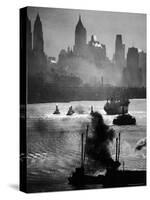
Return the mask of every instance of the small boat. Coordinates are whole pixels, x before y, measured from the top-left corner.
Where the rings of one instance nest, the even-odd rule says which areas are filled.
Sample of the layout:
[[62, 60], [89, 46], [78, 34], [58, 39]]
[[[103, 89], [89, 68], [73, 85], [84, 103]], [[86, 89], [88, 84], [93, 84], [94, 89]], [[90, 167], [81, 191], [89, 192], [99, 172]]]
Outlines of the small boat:
[[73, 115], [75, 113], [73, 109], [72, 110], [72, 106], [70, 106], [68, 111], [66, 115]]
[[113, 124], [116, 125], [136, 125], [136, 121], [135, 117], [134, 117], [129, 114], [120, 114], [122, 115], [118, 115], [113, 121]]
[[60, 114], [60, 112], [57, 104], [56, 107], [56, 108], [54, 112], [52, 113], [55, 114]]
[[130, 102], [129, 99], [117, 100], [116, 100], [112, 98], [109, 100], [107, 98], [107, 101], [105, 105], [104, 104], [104, 109], [107, 114], [109, 115], [113, 115], [120, 114], [122, 113], [122, 109], [124, 109], [124, 113], [128, 113], [128, 107]]

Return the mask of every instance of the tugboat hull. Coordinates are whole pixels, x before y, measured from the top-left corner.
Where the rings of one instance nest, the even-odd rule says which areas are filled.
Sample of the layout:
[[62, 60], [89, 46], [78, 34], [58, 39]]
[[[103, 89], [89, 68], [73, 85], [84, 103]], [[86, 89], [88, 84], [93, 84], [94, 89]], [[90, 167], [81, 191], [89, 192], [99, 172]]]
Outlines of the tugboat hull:
[[52, 114], [59, 114], [61, 113], [56, 111]]
[[[113, 115], [122, 114], [122, 106], [117, 105], [117, 106], [112, 107], [108, 106], [104, 106], [104, 109], [108, 116], [109, 115]], [[125, 114], [128, 113], [128, 107], [126, 106], [124, 106], [124, 112]]]
[[117, 171], [112, 173], [111, 171], [109, 174], [109, 171], [106, 175], [104, 179], [103, 186], [106, 187], [122, 187], [129, 186], [146, 185], [146, 171], [137, 171], [123, 170], [125, 171], [121, 170], [119, 170]]
[[84, 175], [81, 177], [77, 177], [79, 178], [73, 177], [74, 176], [68, 178], [69, 184], [76, 186], [80, 186], [88, 184], [102, 184], [104, 181], [104, 176], [102, 175], [96, 176], [98, 177], [88, 175]]
[[116, 117], [113, 121], [113, 124], [116, 125], [136, 125], [136, 119], [130, 115], [128, 114], [123, 114], [125, 115], [120, 115]]
[[83, 175], [79, 177], [74, 176], [74, 175], [68, 178], [70, 184], [74, 186], [80, 186], [92, 184], [100, 184], [104, 187], [106, 188], [111, 187], [122, 187], [129, 186], [146, 185], [146, 171], [136, 171], [122, 170], [118, 170], [116, 171], [112, 171], [105, 174], [107, 175], [100, 175], [96, 177], [94, 176]]

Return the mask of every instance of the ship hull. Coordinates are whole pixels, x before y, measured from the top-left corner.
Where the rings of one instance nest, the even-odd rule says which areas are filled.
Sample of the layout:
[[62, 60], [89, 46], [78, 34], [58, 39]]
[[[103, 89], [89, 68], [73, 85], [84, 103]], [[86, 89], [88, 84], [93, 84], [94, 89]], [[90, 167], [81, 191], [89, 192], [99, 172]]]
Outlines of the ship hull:
[[[109, 106], [104, 106], [104, 109], [108, 116], [109, 115], [113, 115], [122, 114], [122, 106], [113, 106], [115, 107]], [[124, 114], [128, 113], [128, 106], [124, 106]]]
[[133, 171], [127, 170], [123, 171], [119, 170], [121, 171], [118, 170], [118, 171], [111, 173], [111, 172], [106, 174], [103, 184], [104, 187], [122, 187], [129, 186], [146, 185], [146, 171]]
[[115, 171], [106, 173], [106, 176], [102, 175], [96, 176], [98, 177], [92, 176], [84, 175], [80, 177], [76, 177], [72, 176], [68, 178], [70, 184], [75, 186], [79, 186], [91, 184], [100, 184], [104, 187], [106, 188], [109, 187], [122, 187], [129, 186], [146, 185], [146, 171], [138, 171], [122, 170], [123, 171], [119, 170]]
[[136, 125], [136, 119], [130, 115], [128, 114], [124, 115], [126, 114], [122, 115], [117, 116], [113, 121], [113, 124], [116, 125]]

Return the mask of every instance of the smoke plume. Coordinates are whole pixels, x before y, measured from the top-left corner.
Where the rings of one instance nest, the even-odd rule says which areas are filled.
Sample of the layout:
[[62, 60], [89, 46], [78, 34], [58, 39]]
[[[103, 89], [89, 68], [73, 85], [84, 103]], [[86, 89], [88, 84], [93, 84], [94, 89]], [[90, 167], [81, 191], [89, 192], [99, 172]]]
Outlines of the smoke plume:
[[76, 113], [80, 114], [84, 114], [85, 112], [85, 110], [83, 106], [81, 105], [77, 105], [74, 109]]
[[114, 161], [111, 157], [110, 151], [109, 146], [110, 148], [110, 143], [113, 142], [113, 138], [115, 137], [115, 133], [114, 130], [109, 128], [104, 122], [102, 115], [97, 112], [94, 112], [92, 115], [92, 137], [90, 138], [88, 138], [87, 145], [87, 153], [89, 157], [90, 158], [103, 167], [105, 167], [107, 168], [114, 165]]

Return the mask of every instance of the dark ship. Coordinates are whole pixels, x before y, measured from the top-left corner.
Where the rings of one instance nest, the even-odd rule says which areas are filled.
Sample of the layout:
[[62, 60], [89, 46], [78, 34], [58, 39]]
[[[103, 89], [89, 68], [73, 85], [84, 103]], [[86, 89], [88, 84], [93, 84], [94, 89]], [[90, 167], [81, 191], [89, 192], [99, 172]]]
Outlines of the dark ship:
[[119, 115], [113, 120], [113, 124], [116, 125], [136, 125], [136, 119], [132, 116], [129, 114], [121, 114], [123, 115]]
[[122, 109], [124, 106], [124, 113], [128, 113], [128, 107], [130, 103], [129, 99], [115, 100], [117, 99], [111, 98], [109, 101], [107, 98], [107, 101], [105, 105], [104, 104], [104, 109], [107, 114], [110, 115], [122, 114]]
[[113, 124], [116, 125], [136, 125], [136, 121], [135, 117], [134, 117], [131, 115], [126, 113], [125, 115], [124, 109], [124, 105], [122, 108], [122, 114], [118, 115], [113, 121]]
[[[121, 164], [119, 160], [120, 152], [120, 132], [118, 138], [116, 138], [116, 159], [113, 163], [112, 161], [112, 165], [107, 168], [107, 172], [103, 175], [94, 176], [86, 174], [85, 171], [85, 163], [84, 165], [85, 159], [85, 152], [83, 140], [84, 135], [82, 133], [81, 138], [82, 147], [81, 150], [81, 166], [75, 169], [75, 170], [69, 178], [68, 177], [69, 184], [80, 188], [85, 185], [94, 184], [98, 184], [103, 186], [104, 188], [113, 187], [133, 186], [138, 185], [146, 185], [146, 171], [141, 171], [135, 170], [137, 171], [125, 170], [124, 167], [124, 162], [123, 165], [123, 169], [121, 170], [119, 170], [119, 168]], [[87, 129], [86, 133], [86, 137], [87, 139], [88, 128]]]

